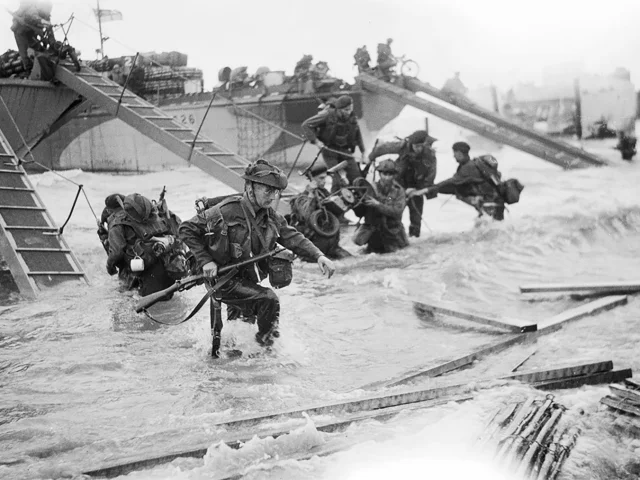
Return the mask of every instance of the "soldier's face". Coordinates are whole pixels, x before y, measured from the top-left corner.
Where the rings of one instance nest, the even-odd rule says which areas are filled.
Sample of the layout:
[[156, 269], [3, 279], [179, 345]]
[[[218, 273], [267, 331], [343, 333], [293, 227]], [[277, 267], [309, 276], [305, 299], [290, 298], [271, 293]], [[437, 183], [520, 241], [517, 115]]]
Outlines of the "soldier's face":
[[418, 144], [412, 144], [412, 149], [414, 153], [422, 153], [425, 145], [422, 143]]
[[465, 158], [465, 154], [459, 151], [454, 151], [454, 157], [458, 163], [461, 163]]
[[281, 191], [278, 189], [264, 184], [254, 183], [253, 189], [256, 205], [260, 208], [267, 208], [272, 207], [276, 199], [278, 198]]
[[325, 186], [327, 175], [326, 173], [322, 173], [312, 178], [316, 186], [321, 188]]
[[349, 105], [349, 106], [339, 109], [341, 116], [346, 118], [346, 117], [350, 116], [353, 111], [353, 105]]
[[395, 175], [395, 173], [391, 172], [380, 172], [380, 182], [384, 185], [388, 185], [392, 183], [394, 179]]

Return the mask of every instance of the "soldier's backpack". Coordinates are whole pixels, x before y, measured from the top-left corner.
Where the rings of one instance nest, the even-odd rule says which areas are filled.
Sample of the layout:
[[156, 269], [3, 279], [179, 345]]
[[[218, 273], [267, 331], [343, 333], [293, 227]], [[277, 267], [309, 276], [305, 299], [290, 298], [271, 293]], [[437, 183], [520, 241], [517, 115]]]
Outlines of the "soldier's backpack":
[[483, 177], [492, 185], [503, 199], [506, 204], [513, 204], [519, 202], [520, 194], [524, 187], [519, 180], [513, 178], [505, 181], [501, 181], [501, 175], [498, 169], [498, 163], [495, 157], [487, 154], [474, 158], [473, 161]]

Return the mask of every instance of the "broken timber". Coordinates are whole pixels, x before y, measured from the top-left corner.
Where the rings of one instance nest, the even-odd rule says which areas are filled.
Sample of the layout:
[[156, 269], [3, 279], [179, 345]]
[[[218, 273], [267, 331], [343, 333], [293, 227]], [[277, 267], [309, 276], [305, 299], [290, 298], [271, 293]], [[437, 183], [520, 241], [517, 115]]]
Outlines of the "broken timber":
[[494, 318], [483, 316], [473, 313], [460, 311], [443, 304], [429, 303], [414, 301], [414, 308], [421, 313], [425, 312], [442, 314], [481, 324], [504, 329], [514, 332], [519, 333], [531, 332], [536, 330], [536, 325], [530, 322], [517, 319], [512, 319]]
[[541, 390], [551, 390], [575, 388], [586, 385], [592, 385], [604, 383], [619, 382], [632, 376], [632, 372], [631, 369], [621, 369], [623, 370], [618, 370], [592, 374], [569, 378], [534, 384], [534, 387]]
[[631, 293], [640, 292], [640, 282], [636, 281], [628, 281], [624, 282], [606, 282], [575, 284], [536, 284], [524, 285], [519, 287], [521, 293], [537, 293], [572, 292], [588, 292], [605, 294], [624, 293]]
[[568, 310], [538, 323], [536, 331], [513, 335], [476, 351], [438, 365], [420, 368], [395, 379], [367, 384], [359, 388], [364, 389], [385, 388], [397, 386], [423, 376], [435, 377], [461, 368], [489, 355], [500, 352], [514, 345], [524, 343], [535, 339], [540, 335], [559, 330], [569, 322], [581, 319], [587, 316], [596, 314], [627, 303], [627, 296], [613, 296], [595, 300], [586, 304]]
[[640, 417], [640, 407], [629, 403], [622, 399], [623, 400], [609, 396], [606, 396], [599, 400], [601, 401], [599, 402], [613, 409], [617, 410]]
[[612, 393], [625, 400], [640, 407], [640, 391], [635, 390], [626, 388], [622, 386], [612, 385], [608, 385]]
[[[225, 443], [228, 447], [237, 449], [257, 436], [264, 438], [270, 437], [275, 438], [286, 434], [295, 429], [303, 426], [307, 419], [301, 419], [301, 424], [294, 426], [290, 426], [285, 430], [280, 429], [261, 432], [244, 432], [231, 439], [212, 440], [190, 450], [168, 453], [158, 457], [142, 459], [125, 459], [116, 464], [107, 465], [85, 472], [85, 475], [111, 478], [116, 476], [125, 475], [136, 470], [151, 468], [158, 465], [170, 462], [176, 459], [185, 457], [196, 458], [204, 457], [211, 446], [220, 442]], [[315, 427], [317, 431], [328, 433], [340, 431], [355, 422], [392, 416], [405, 411], [438, 406], [452, 401], [457, 402], [465, 401], [474, 397], [468, 395], [458, 396], [393, 406], [365, 412], [360, 412], [343, 417], [333, 421], [316, 422]], [[308, 455], [307, 451], [302, 455]]]

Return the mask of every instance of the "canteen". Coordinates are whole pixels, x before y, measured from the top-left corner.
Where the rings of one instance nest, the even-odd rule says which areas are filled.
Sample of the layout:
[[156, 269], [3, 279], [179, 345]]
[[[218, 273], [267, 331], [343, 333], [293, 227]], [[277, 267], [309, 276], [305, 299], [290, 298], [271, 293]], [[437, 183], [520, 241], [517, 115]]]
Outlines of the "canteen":
[[134, 272], [140, 272], [144, 271], [144, 261], [141, 257], [137, 256], [135, 258], [131, 260], [130, 265], [131, 271]]

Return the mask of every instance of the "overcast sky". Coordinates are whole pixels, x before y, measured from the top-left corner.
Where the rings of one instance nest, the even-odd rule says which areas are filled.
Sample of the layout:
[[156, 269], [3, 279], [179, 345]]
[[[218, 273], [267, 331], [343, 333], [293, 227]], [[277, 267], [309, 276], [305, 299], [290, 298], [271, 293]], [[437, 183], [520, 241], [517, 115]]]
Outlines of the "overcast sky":
[[[285, 70], [289, 75], [303, 54], [312, 54], [315, 60], [327, 61], [333, 74], [350, 81], [354, 77], [353, 55], [357, 47], [366, 44], [375, 60], [376, 44], [392, 36], [394, 54], [404, 54], [420, 63], [422, 79], [439, 87], [454, 71], [460, 71], [463, 81], [471, 88], [492, 83], [504, 88], [518, 81], [541, 81], [543, 68], [566, 63], [581, 65], [589, 73], [608, 74], [619, 65], [628, 68], [637, 87], [640, 82], [640, 0], [326, 0], [322, 1], [286, 0], [178, 1], [100, 0], [100, 8], [120, 10], [125, 20], [103, 24], [103, 35], [111, 38], [105, 42], [105, 54], [111, 57], [150, 51], [178, 51], [189, 54], [189, 65], [204, 70], [206, 89], [217, 84], [217, 71], [223, 67], [248, 66], [250, 72], [263, 65], [275, 70]], [[96, 0], [54, 1], [53, 22], [66, 21], [73, 12], [76, 18], [69, 34], [71, 44], [81, 50], [83, 59], [95, 59], [100, 40], [93, 10]], [[0, 0], [0, 50], [16, 47], [10, 30], [11, 18], [5, 9], [14, 10], [20, 2]]]

